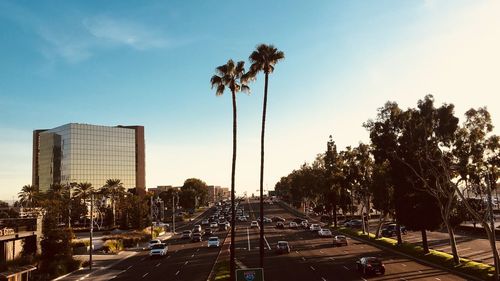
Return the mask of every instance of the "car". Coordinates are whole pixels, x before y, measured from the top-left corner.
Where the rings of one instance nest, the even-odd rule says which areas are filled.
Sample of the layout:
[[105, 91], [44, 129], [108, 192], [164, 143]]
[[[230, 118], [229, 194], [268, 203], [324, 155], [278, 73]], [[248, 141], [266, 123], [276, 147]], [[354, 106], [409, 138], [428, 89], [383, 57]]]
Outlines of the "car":
[[203, 219], [205, 220], [202, 220], [201, 224], [204, 225], [209, 225], [209, 223], [210, 223], [208, 219]]
[[213, 234], [213, 232], [211, 228], [205, 228], [203, 235], [205, 236], [209, 236]]
[[362, 222], [361, 220], [357, 219], [351, 219], [353, 220], [349, 220], [344, 223], [344, 226], [352, 228], [361, 228], [363, 223]]
[[256, 221], [252, 221], [250, 225], [251, 228], [258, 228], [259, 227], [259, 223]]
[[[397, 232], [397, 227], [395, 223], [391, 223], [382, 227], [381, 234], [381, 235], [385, 237], [389, 237], [396, 236]], [[407, 232], [405, 226], [400, 225], [400, 231], [402, 234], [406, 234]]]
[[238, 220], [242, 222], [246, 222], [247, 220], [248, 219], [244, 216], [240, 216], [239, 215]]
[[222, 231], [226, 231], [228, 229], [228, 225], [224, 222], [220, 223], [218, 225], [219, 230]]
[[303, 220], [300, 224], [302, 228], [303, 227], [304, 229], [308, 229], [309, 228], [309, 224], [307, 220]]
[[151, 257], [163, 257], [167, 255], [168, 247], [166, 244], [162, 243], [158, 243], [153, 245], [152, 244], [149, 255]]
[[263, 223], [272, 223], [272, 220], [270, 218], [264, 217], [263, 221], [265, 222]]
[[162, 243], [161, 240], [157, 239], [152, 239], [154, 240], [150, 240], [148, 244], [148, 249], [152, 249], [153, 246], [157, 244], [161, 244]]
[[208, 238], [207, 243], [208, 248], [215, 247], [217, 248], [220, 247], [220, 241], [218, 237], [214, 236]]
[[318, 232], [318, 235], [321, 237], [332, 237], [332, 232], [328, 229], [321, 228]]
[[289, 223], [289, 227], [292, 228], [298, 228], [298, 224], [295, 222], [293, 221]]
[[201, 225], [194, 225], [192, 232], [194, 233], [201, 232], [202, 230]]
[[336, 235], [333, 239], [333, 244], [335, 247], [340, 246], [347, 246], [348, 244], [346, 236], [342, 235]]
[[276, 247], [276, 253], [279, 254], [286, 253], [290, 253], [290, 249], [289, 244], [287, 241], [278, 241]]
[[356, 261], [356, 269], [364, 275], [380, 274], [383, 275], [385, 274], [385, 267], [382, 261], [382, 260], [379, 259], [375, 257], [361, 257], [360, 259]]
[[214, 221], [215, 222], [211, 222], [210, 225], [211, 228], [217, 228], [218, 227], [218, 223]]
[[201, 242], [202, 240], [202, 236], [201, 232], [196, 232], [198, 233], [193, 233], [192, 238], [191, 237], [192, 242]]
[[319, 232], [317, 231], [321, 230], [321, 226], [318, 224], [311, 224], [309, 228], [311, 232]]
[[192, 232], [190, 230], [187, 230], [183, 231], [181, 235], [181, 239], [190, 239], [192, 235]]
[[276, 228], [279, 229], [284, 229], [285, 227], [284, 223], [282, 222], [277, 222], [276, 224]]
[[304, 221], [308, 221], [307, 220], [300, 218], [294, 218], [292, 221], [298, 224], [300, 224]]
[[287, 221], [283, 218], [278, 216], [276, 216], [272, 218], [272, 221], [275, 222], [283, 222]]

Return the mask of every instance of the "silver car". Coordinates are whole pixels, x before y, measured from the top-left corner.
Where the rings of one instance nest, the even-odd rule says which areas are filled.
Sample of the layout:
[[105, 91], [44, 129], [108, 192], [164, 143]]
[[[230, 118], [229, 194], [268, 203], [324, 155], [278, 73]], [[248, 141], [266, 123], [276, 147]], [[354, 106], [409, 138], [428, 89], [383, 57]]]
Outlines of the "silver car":
[[216, 248], [220, 247], [220, 242], [219, 238], [214, 236], [215, 237], [210, 237], [208, 240], [207, 244], [208, 248], [212, 247], [216, 247]]

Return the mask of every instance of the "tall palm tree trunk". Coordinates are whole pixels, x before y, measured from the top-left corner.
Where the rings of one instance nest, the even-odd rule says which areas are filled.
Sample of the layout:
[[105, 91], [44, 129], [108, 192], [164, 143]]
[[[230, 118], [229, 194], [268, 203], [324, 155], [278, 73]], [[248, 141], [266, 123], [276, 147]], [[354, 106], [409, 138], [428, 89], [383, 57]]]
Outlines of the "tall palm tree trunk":
[[231, 233], [230, 256], [230, 281], [236, 281], [235, 274], [235, 268], [236, 270], [235, 261], [235, 171], [236, 163], [237, 141], [237, 114], [236, 99], [236, 95], [235, 91], [232, 91], [233, 120], [233, 152], [232, 159], [231, 182]]
[[264, 266], [264, 213], [263, 190], [264, 166], [264, 147], [265, 131], [266, 115], [267, 105], [268, 83], [268, 73], [265, 73], [265, 84], [264, 93], [263, 108], [262, 119], [261, 142], [261, 148], [260, 183], [260, 238], [259, 242], [260, 266], [262, 269]]

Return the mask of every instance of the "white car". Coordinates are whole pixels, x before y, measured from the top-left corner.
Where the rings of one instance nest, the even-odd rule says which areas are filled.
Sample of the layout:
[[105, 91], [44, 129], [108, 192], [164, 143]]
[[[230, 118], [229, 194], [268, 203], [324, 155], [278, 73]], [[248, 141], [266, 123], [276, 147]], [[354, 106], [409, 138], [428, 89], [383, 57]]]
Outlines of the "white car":
[[250, 225], [251, 228], [259, 227], [259, 225], [257, 221], [252, 221]]
[[289, 227], [292, 228], [297, 228], [298, 226], [298, 224], [297, 223], [292, 221], [292, 222], [289, 223]]
[[194, 225], [193, 232], [201, 232], [202, 230], [202, 229], [201, 225]]
[[155, 244], [151, 247], [149, 255], [151, 257], [157, 257], [155, 256], [163, 257], [167, 255], [168, 247], [167, 245], [163, 243], [158, 243], [160, 244]]
[[321, 237], [332, 237], [332, 232], [328, 229], [321, 229], [318, 231], [318, 235]]
[[311, 224], [309, 228], [311, 232], [312, 230], [312, 232], [316, 232], [320, 230], [321, 230], [321, 226], [318, 224]]
[[208, 225], [209, 224], [209, 220], [207, 219], [203, 219], [205, 220], [202, 220], [201, 224], [204, 225]]
[[210, 237], [208, 240], [207, 244], [208, 248], [213, 247], [220, 247], [220, 242], [219, 238], [214, 236], [215, 237]]
[[161, 242], [162, 241], [158, 239], [154, 239], [150, 241], [149, 240], [148, 249], [152, 249], [153, 246], [159, 244], [163, 243]]
[[218, 228], [218, 223], [216, 222], [212, 222], [211, 224], [210, 222], [210, 227], [213, 228]]

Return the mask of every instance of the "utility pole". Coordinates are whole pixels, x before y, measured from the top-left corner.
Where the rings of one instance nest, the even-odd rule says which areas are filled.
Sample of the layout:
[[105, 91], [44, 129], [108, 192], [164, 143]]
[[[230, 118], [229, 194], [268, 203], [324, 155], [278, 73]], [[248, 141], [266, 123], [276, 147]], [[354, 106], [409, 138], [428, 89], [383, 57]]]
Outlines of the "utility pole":
[[153, 236], [153, 196], [155, 195], [151, 196], [150, 200], [151, 214], [151, 239], [155, 238]]
[[173, 194], [172, 197], [172, 227], [173, 225], [172, 230], [173, 234], [175, 234], [175, 194]]
[[[488, 205], [491, 226], [492, 234], [493, 241], [496, 241], [495, 226], [495, 222], [492, 204], [492, 190], [489, 171], [487, 171], [486, 174], [487, 187]], [[498, 259], [494, 256], [495, 276], [494, 280], [499, 280], [498, 263], [499, 263]]]
[[91, 272], [92, 270], [92, 260], [93, 242], [93, 205], [94, 197], [93, 199], [94, 194], [92, 193], [91, 193], [90, 216], [91, 216], [90, 221], [90, 240], [89, 259], [89, 268]]

